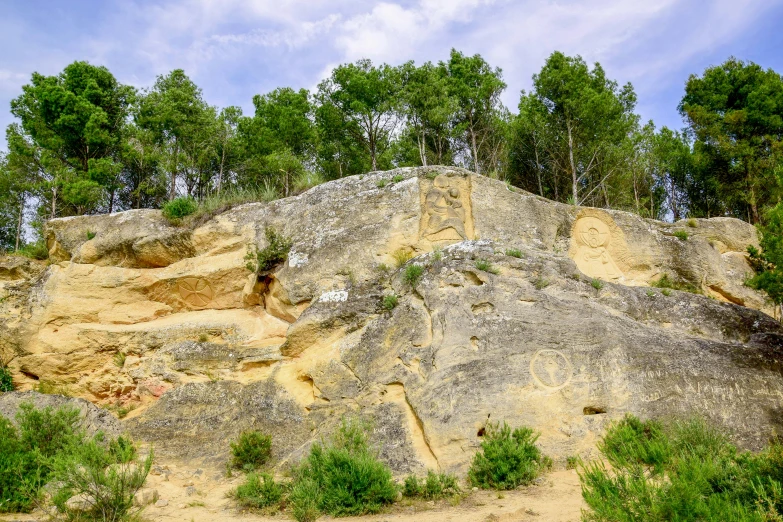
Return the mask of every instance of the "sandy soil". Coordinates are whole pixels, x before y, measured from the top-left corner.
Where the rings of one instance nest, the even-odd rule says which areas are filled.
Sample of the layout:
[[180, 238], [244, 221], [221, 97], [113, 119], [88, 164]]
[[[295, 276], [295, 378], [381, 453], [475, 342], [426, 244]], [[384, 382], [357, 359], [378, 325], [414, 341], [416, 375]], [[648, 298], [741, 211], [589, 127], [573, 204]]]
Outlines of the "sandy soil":
[[[578, 476], [574, 470], [552, 472], [544, 476], [538, 485], [507, 492], [472, 491], [456, 506], [447, 500], [436, 502], [411, 502], [404, 500], [378, 515], [344, 518], [338, 520], [349, 522], [516, 522], [530, 521], [551, 522], [578, 522], [583, 505]], [[181, 467], [171, 464], [157, 464], [148, 479], [147, 487], [154, 489], [167, 505], [162, 507], [154, 505], [147, 506], [142, 513], [142, 519], [149, 521], [195, 522], [272, 521], [294, 520], [284, 513], [268, 516], [241, 510], [227, 494], [243, 480], [240, 474], [228, 479], [220, 472]], [[46, 515], [34, 513], [30, 515], [0, 515], [0, 521], [24, 521], [47, 520]], [[321, 522], [331, 517], [321, 517]]]

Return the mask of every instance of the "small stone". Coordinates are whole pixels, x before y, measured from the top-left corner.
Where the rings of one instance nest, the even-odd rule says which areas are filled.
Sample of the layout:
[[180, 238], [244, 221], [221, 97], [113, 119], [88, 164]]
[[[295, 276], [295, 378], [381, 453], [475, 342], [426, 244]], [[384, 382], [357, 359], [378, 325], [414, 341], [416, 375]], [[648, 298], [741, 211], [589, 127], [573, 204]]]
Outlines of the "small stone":
[[160, 499], [156, 501], [154, 505], [159, 508], [166, 507], [167, 507], [169, 503], [168, 500], [164, 499]]
[[154, 503], [158, 498], [158, 493], [156, 489], [150, 488], [141, 488], [134, 496], [134, 505], [142, 507]]
[[476, 492], [474, 491], [478, 491], [478, 487], [474, 487], [473, 486], [472, 491]]
[[189, 496], [196, 494], [196, 488], [193, 486], [188, 486], [186, 489], [186, 495]]
[[66, 501], [65, 506], [68, 510], [73, 511], [87, 511], [92, 507], [94, 503], [94, 499], [89, 495], [84, 493], [73, 496]]

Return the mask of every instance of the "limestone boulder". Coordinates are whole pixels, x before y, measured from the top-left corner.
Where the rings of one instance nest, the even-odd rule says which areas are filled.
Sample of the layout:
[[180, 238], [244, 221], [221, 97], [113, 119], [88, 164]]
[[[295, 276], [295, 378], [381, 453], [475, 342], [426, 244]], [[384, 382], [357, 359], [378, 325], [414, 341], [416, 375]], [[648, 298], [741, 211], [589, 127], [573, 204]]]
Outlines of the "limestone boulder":
[[[750, 272], [746, 246], [759, 246], [755, 228], [736, 219], [718, 218], [663, 223], [627, 213], [555, 203], [459, 168], [425, 167], [347, 177], [271, 203], [249, 203], [175, 227], [153, 210], [53, 220], [46, 226], [52, 264], [26, 267], [0, 263], [0, 289], [12, 297], [0, 303], [0, 337], [11, 349], [10, 367], [21, 390], [49, 382], [91, 402], [130, 412], [122, 423], [136, 439], [153, 443], [159, 454], [221, 466], [228, 454], [228, 441], [247, 428], [272, 434], [275, 462], [283, 467], [302, 456], [313, 442], [329, 436], [348, 415], [368, 420], [381, 455], [398, 474], [435, 468], [463, 472], [481, 442], [481, 427], [495, 421], [529, 425], [542, 433], [539, 445], [559, 463], [574, 455], [590, 456], [607, 423], [629, 412], [646, 417], [697, 415], [708, 417], [732, 433], [743, 447], [758, 448], [780, 427], [779, 402], [783, 392], [780, 364], [783, 331], [762, 294], [743, 285]], [[267, 247], [266, 230], [271, 228], [292, 241], [286, 261], [258, 275], [245, 257]], [[685, 292], [651, 286], [664, 276]]]

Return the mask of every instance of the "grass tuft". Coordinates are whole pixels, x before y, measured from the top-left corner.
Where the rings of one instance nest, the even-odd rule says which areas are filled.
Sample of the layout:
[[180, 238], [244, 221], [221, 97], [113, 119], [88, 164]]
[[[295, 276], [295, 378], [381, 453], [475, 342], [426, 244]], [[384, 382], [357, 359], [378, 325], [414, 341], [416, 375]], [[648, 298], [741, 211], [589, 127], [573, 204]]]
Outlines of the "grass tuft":
[[403, 273], [403, 281], [412, 287], [415, 287], [418, 283], [422, 275], [424, 270], [422, 266], [414, 264], [411, 264], [406, 267]]
[[524, 257], [522, 251], [518, 249], [508, 249], [505, 251], [505, 255], [508, 256], [518, 258], [522, 258]]
[[382, 308], [385, 310], [390, 311], [394, 309], [398, 304], [398, 296], [394, 294], [385, 295], [382, 300]]
[[249, 430], [241, 433], [238, 439], [230, 444], [232, 456], [232, 463], [233, 467], [249, 471], [258, 469], [268, 462], [271, 456], [271, 436], [264, 434], [257, 430]]
[[499, 270], [491, 264], [488, 260], [482, 259], [476, 259], [475, 264], [476, 268], [483, 271], [494, 274], [499, 274]]

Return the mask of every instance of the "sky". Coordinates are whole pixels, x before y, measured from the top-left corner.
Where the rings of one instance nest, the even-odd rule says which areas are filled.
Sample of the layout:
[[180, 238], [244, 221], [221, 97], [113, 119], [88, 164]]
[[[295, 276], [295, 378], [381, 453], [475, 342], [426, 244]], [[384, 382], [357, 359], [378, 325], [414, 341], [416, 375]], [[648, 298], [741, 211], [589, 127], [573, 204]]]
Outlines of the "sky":
[[74, 60], [107, 66], [120, 82], [143, 88], [151, 86], [157, 76], [181, 67], [203, 90], [206, 101], [219, 107], [237, 105], [252, 115], [252, 97], [283, 86], [312, 89], [338, 64], [364, 58], [395, 65], [410, 60], [420, 63], [447, 59], [451, 47], [468, 54], [481, 54], [490, 64], [501, 68], [507, 87], [501, 100], [515, 112], [521, 91], [531, 89], [532, 77], [554, 50], [581, 56], [589, 63], [600, 62], [609, 77], [621, 84], [632, 82], [638, 97], [637, 112], [646, 120], [678, 129], [684, 125], [676, 109], [688, 77], [733, 56], [783, 73], [783, 0], [400, 0], [3, 0], [0, 4], [0, 126], [11, 124], [10, 103], [34, 72], [53, 76]]

